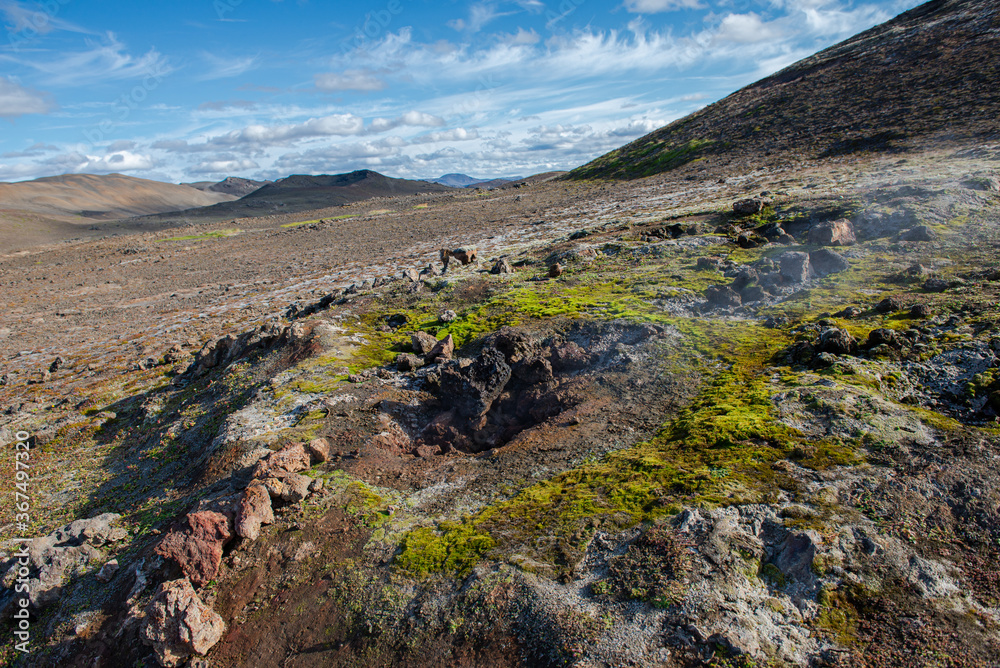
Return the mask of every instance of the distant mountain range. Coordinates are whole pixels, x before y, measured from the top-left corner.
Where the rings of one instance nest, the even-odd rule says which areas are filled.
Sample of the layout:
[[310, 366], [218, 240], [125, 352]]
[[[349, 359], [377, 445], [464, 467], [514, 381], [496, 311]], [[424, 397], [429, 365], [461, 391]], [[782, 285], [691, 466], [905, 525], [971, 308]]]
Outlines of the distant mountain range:
[[477, 187], [489, 190], [503, 185], [512, 181], [519, 181], [524, 177], [506, 177], [491, 179], [479, 179], [464, 174], [454, 173], [450, 173], [437, 178], [429, 179], [425, 179], [426, 181], [456, 188], [462, 188]]

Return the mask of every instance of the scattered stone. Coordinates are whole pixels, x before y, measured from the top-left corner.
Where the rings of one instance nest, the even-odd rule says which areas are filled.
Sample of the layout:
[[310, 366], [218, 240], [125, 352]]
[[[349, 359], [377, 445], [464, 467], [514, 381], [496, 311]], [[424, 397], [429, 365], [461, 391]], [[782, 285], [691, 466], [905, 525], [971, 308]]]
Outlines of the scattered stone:
[[415, 371], [424, 365], [424, 360], [419, 356], [414, 354], [404, 353], [397, 356], [396, 360], [397, 370], [404, 372]]
[[803, 252], [789, 251], [784, 253], [777, 258], [780, 266], [780, 276], [789, 283], [797, 285], [805, 282], [809, 279], [810, 273], [810, 255]]
[[51, 364], [49, 368], [49, 372], [55, 373], [64, 366], [65, 362], [64, 358], [58, 355]]
[[838, 355], [848, 355], [856, 353], [857, 349], [857, 342], [848, 332], [840, 328], [834, 327], [823, 329], [815, 345], [816, 352], [827, 353]]
[[937, 237], [936, 233], [927, 226], [917, 226], [901, 233], [899, 238], [903, 241], [918, 242], [927, 242], [932, 241]]
[[416, 269], [412, 268], [406, 268], [402, 273], [402, 278], [411, 282], [414, 283], [418, 282], [420, 280], [420, 276]]
[[931, 316], [931, 311], [929, 307], [925, 304], [916, 304], [911, 307], [909, 314], [911, 318], [927, 318]]
[[869, 349], [881, 345], [885, 345], [895, 349], [901, 349], [903, 342], [899, 334], [894, 330], [886, 328], [881, 328], [870, 331], [864, 347]]
[[849, 306], [844, 309], [834, 314], [834, 317], [842, 318], [847, 319], [854, 319], [858, 317], [863, 313], [862, 309], [856, 306]]
[[222, 560], [223, 546], [234, 536], [230, 531], [229, 517], [211, 510], [187, 514], [187, 527], [169, 532], [155, 549], [153, 553], [176, 562], [189, 580], [200, 587], [215, 578]]
[[188, 580], [184, 579], [162, 583], [146, 609], [140, 635], [145, 644], [152, 646], [161, 665], [172, 668], [183, 664], [191, 657], [197, 655], [204, 656], [222, 637], [226, 627], [223, 618], [202, 601]]
[[502, 257], [493, 266], [490, 273], [496, 275], [514, 273], [514, 270], [506, 257]]
[[719, 269], [719, 259], [714, 257], [704, 256], [698, 258], [696, 265], [696, 269], [703, 270], [715, 271]]
[[903, 309], [903, 305], [897, 297], [887, 297], [879, 302], [874, 308], [876, 312], [885, 314], [899, 311]]
[[548, 274], [549, 278], [556, 278], [560, 276], [564, 271], [564, 267], [559, 262], [549, 267]]
[[759, 213], [767, 206], [771, 204], [771, 200], [767, 198], [757, 197], [735, 201], [732, 206], [734, 212], [738, 215], [751, 215]]
[[279, 499], [286, 502], [293, 503], [300, 501], [309, 495], [309, 489], [312, 479], [296, 473], [279, 473], [264, 480], [263, 484], [272, 500]]
[[468, 265], [477, 261], [478, 252], [475, 246], [459, 248], [451, 251], [451, 256], [460, 261], [462, 265]]
[[744, 267], [739, 270], [730, 286], [734, 291], [740, 291], [756, 282], [758, 278], [758, 275], [756, 271], [749, 267]]
[[448, 334], [445, 339], [436, 342], [436, 344], [425, 357], [425, 362], [429, 364], [434, 363], [446, 362], [452, 359], [454, 352], [454, 343], [452, 335]]
[[952, 284], [947, 281], [939, 278], [928, 278], [921, 286], [926, 292], [936, 293], [943, 292], [950, 288]]
[[413, 349], [418, 355], [427, 356], [434, 348], [438, 344], [438, 340], [434, 336], [422, 331], [418, 331], [411, 334], [411, 342]]
[[715, 308], [731, 308], [740, 306], [742, 302], [740, 295], [727, 285], [710, 286], [705, 293], [708, 306]]
[[[440, 276], [441, 272], [433, 264], [429, 264], [420, 272], [419, 276], [424, 277], [422, 276], [435, 277]], [[445, 262], [445, 268], [447, 268], [447, 262]]]
[[253, 482], [244, 492], [242, 497], [238, 503], [235, 521], [235, 530], [238, 536], [251, 540], [255, 540], [259, 537], [261, 525], [272, 524], [274, 519], [270, 496], [265, 486], [259, 482]]
[[311, 464], [310, 455], [304, 443], [293, 443], [276, 452], [272, 453], [258, 463], [254, 473], [254, 478], [263, 478], [276, 473], [296, 473], [310, 468]]
[[326, 462], [330, 459], [331, 451], [331, 445], [326, 438], [315, 438], [305, 446], [310, 455], [311, 459], [314, 464]]
[[809, 254], [810, 267], [815, 274], [821, 278], [831, 274], [841, 272], [847, 270], [850, 266], [848, 261], [844, 257], [832, 250], [825, 248], [814, 251]]
[[108, 583], [118, 571], [120, 567], [117, 559], [112, 559], [104, 564], [96, 575], [96, 578], [101, 582]]
[[749, 285], [740, 292], [740, 296], [743, 304], [747, 304], [766, 300], [769, 296], [767, 292], [760, 286], [756, 285]]
[[838, 220], [821, 222], [813, 227], [809, 232], [808, 243], [826, 246], [849, 246], [857, 243], [853, 225], [847, 218]]
[[458, 317], [457, 313], [453, 310], [444, 310], [439, 317], [440, 320], [445, 323], [449, 323], [455, 321]]

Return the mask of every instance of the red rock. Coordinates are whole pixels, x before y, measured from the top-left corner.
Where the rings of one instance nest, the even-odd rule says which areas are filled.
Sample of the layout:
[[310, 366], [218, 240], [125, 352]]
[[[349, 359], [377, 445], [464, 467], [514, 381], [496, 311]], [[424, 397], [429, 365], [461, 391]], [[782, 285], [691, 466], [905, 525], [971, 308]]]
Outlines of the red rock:
[[235, 522], [235, 530], [237, 535], [255, 541], [259, 536], [261, 526], [265, 524], [273, 524], [274, 516], [270, 496], [266, 487], [261, 482], [255, 482], [246, 489], [238, 504]]
[[321, 463], [330, 460], [331, 446], [328, 440], [324, 438], [318, 438], [309, 442], [306, 446], [313, 463]]
[[418, 331], [411, 334], [411, 341], [413, 349], [418, 355], [425, 356], [432, 351], [439, 341], [433, 336], [422, 331]]
[[173, 667], [182, 665], [193, 655], [204, 655], [219, 642], [225, 630], [225, 624], [221, 616], [203, 602], [193, 588], [190, 581], [185, 579], [162, 583], [146, 609], [140, 635], [144, 643], [153, 647], [159, 662], [162, 666]]
[[229, 519], [223, 514], [210, 511], [203, 511], [188, 514], [187, 518], [188, 528], [170, 531], [154, 550], [156, 554], [175, 561], [192, 583], [200, 586], [212, 580], [217, 574], [221, 562], [223, 547], [233, 536], [230, 530]]
[[272, 499], [278, 499], [288, 502], [297, 502], [307, 497], [312, 478], [294, 473], [281, 472], [264, 480], [263, 484]]

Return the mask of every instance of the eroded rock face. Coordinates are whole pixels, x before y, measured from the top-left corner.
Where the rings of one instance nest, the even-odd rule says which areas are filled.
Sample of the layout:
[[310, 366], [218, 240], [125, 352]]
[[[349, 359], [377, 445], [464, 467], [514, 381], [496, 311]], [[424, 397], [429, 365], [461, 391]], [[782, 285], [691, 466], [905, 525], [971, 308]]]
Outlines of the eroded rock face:
[[161, 665], [167, 667], [181, 666], [194, 655], [204, 656], [222, 637], [226, 627], [222, 617], [203, 602], [193, 588], [190, 580], [184, 579], [162, 583], [146, 609], [140, 635], [145, 644], [152, 646]]

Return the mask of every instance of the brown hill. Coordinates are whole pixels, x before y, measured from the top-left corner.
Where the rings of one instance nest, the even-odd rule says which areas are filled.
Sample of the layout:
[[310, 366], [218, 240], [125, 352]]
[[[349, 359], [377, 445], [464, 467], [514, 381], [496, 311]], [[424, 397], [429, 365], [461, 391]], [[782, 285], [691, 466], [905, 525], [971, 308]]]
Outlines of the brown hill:
[[229, 177], [219, 182], [208, 181], [180, 184], [195, 188], [207, 192], [216, 192], [235, 196], [236, 197], [242, 197], [251, 193], [263, 186], [272, 183], [271, 181], [259, 181], [238, 177]]
[[25, 182], [0, 184], [0, 206], [6, 209], [18, 209], [36, 213], [60, 216], [78, 216], [95, 219], [112, 219], [206, 206], [233, 199], [232, 195], [215, 192], [204, 192], [188, 186], [161, 182], [115, 174], [106, 175], [70, 174], [61, 176], [47, 177]]
[[675, 169], [697, 160], [712, 160], [714, 169], [727, 165], [743, 169], [748, 163], [777, 165], [795, 159], [839, 156], [861, 152], [900, 152], [937, 142], [955, 143], [1000, 137], [1000, 97], [996, 93], [1000, 80], [1000, 8], [994, 0], [933, 0], [740, 90], [722, 100], [573, 170], [568, 178], [637, 178]]

